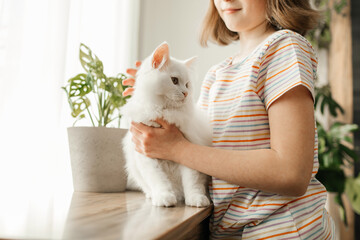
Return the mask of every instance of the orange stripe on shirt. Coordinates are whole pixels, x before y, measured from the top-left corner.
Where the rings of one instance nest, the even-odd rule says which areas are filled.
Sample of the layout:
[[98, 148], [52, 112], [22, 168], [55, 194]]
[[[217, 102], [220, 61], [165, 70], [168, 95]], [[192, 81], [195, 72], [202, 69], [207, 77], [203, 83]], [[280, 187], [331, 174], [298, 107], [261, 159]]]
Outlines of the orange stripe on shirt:
[[[234, 100], [242, 97], [244, 95], [239, 95], [241, 96], [238, 96], [234, 98], [221, 100], [215, 100], [212, 102], [224, 102]], [[256, 93], [254, 90], [250, 89], [251, 90], [247, 90], [242, 93], [251, 92]]]
[[305, 49], [302, 48], [300, 44], [296, 43], [291, 43], [289, 44], [284, 46], [278, 49], [274, 52], [270, 54], [265, 58], [267, 58], [273, 55], [277, 52], [283, 49], [292, 45], [296, 45], [303, 51], [309, 54], [310, 52], [305, 50]]
[[269, 133], [260, 133], [262, 134], [258, 134], [244, 135], [225, 135], [217, 137], [213, 137], [213, 139], [226, 138], [236, 138], [234, 137], [239, 138], [249, 137], [262, 136], [269, 136]]
[[229, 143], [244, 142], [253, 142], [257, 141], [270, 140], [270, 138], [260, 138], [260, 139], [244, 140], [226, 140], [216, 141], [212, 141], [212, 143]]
[[330, 237], [331, 232], [329, 232], [325, 239], [326, 240]]
[[253, 114], [249, 115], [239, 115], [230, 117], [230, 118], [218, 120], [213, 120], [210, 122], [216, 122], [227, 121], [234, 118], [248, 117], [263, 116], [269, 116], [266, 114]]
[[[245, 76], [241, 76], [237, 78], [230, 80], [225, 79], [223, 80], [215, 80], [218, 82], [233, 82], [242, 78], [245, 78], [250, 76], [248, 75], [243, 75]], [[231, 78], [231, 76], [224, 76], [224, 78]]]
[[288, 204], [298, 201], [302, 199], [304, 199], [318, 194], [325, 193], [326, 193], [326, 190], [322, 190], [324, 191], [321, 191], [307, 195], [299, 198], [295, 199], [294, 200], [287, 203]]
[[212, 190], [236, 190], [240, 187], [231, 187], [229, 188], [212, 188]]
[[295, 43], [291, 43], [289, 44], [284, 46], [278, 49], [274, 52], [268, 55], [267, 55], [265, 59], [269, 58], [270, 57], [279, 51], [289, 46], [297, 44]]
[[275, 96], [270, 100], [269, 99], [267, 106], [265, 107], [269, 108], [268, 107], [273, 101], [275, 99], [279, 96], [280, 96], [285, 92], [292, 88], [293, 87], [297, 85], [299, 85], [299, 83], [301, 83], [309, 87], [310, 88], [311, 88], [308, 84], [302, 81], [299, 81], [295, 83], [290, 86]]
[[271, 204], [266, 204], [254, 205], [250, 205], [250, 207], [256, 207], [271, 206], [282, 206], [285, 204], [278, 204], [275, 203]]
[[300, 62], [298, 61], [296, 62], [295, 62], [288, 67], [278, 72], [272, 76], [268, 78], [266, 78], [262, 81], [259, 83], [258, 82], [258, 86], [263, 84], [264, 80], [265, 82], [267, 81], [283, 72], [287, 70], [296, 64]]
[[298, 61], [292, 64], [288, 67], [278, 72], [270, 77], [266, 79], [265, 78], [265, 82], [269, 80], [283, 72], [287, 70], [296, 64], [301, 63]]
[[300, 230], [308, 226], [314, 222], [320, 219], [321, 217], [322, 219], [322, 215], [320, 215], [320, 216], [316, 218], [310, 222], [299, 228], [298, 229], [298, 230], [286, 232], [273, 235], [263, 238], [258, 239], [261, 240], [263, 240], [276, 237], [285, 235], [293, 233], [297, 233]]

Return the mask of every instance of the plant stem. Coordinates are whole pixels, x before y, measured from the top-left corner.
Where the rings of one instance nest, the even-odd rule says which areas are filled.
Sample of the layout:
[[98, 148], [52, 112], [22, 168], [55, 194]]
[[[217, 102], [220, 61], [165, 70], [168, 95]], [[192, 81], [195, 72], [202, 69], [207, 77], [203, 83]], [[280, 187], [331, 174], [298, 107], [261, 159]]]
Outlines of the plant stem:
[[99, 128], [101, 126], [103, 117], [102, 110], [102, 96], [100, 92], [99, 91], [98, 89], [98, 94], [97, 92], [99, 101], [98, 103], [99, 119], [98, 124]]
[[105, 123], [106, 115], [106, 92], [107, 91], [103, 90], [102, 95], [102, 101], [103, 99], [102, 105], [102, 109], [103, 123], [102, 123], [105, 128], [106, 124], [106, 121]]
[[[97, 84], [96, 79], [94, 79], [93, 86], [93, 95], [97, 105], [97, 109], [99, 109], [99, 104], [98, 93], [98, 89], [99, 91]], [[99, 118], [97, 118], [95, 112], [94, 114], [94, 110], [93, 108], [91, 109], [94, 116], [97, 122], [99, 123], [101, 115], [100, 117], [100, 113], [99, 115]]]
[[109, 95], [108, 94], [104, 105], [104, 124], [105, 126], [110, 122], [109, 119], [110, 110], [111, 104]]
[[86, 106], [86, 108], [91, 120], [93, 126], [95, 127], [95, 125], [92, 117], [90, 112], [88, 108], [88, 106], [85, 102]]

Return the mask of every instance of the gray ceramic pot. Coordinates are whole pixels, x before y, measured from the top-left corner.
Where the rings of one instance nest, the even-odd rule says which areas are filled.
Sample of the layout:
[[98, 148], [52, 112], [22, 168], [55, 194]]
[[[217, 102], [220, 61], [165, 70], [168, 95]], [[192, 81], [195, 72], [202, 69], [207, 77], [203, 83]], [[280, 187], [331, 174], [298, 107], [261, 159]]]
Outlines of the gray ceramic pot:
[[120, 192], [125, 191], [126, 186], [125, 159], [122, 150], [122, 140], [128, 130], [126, 129], [98, 127], [68, 127], [68, 133], [72, 172], [74, 191], [97, 192]]

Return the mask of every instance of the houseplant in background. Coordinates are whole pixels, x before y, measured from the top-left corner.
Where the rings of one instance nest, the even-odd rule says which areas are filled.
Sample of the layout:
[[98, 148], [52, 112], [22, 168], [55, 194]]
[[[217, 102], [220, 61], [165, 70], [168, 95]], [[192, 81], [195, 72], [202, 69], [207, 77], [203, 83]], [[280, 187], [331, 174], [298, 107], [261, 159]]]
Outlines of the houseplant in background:
[[[322, 124], [317, 121], [318, 135], [318, 144], [319, 170], [316, 176], [317, 179], [324, 184], [328, 192], [335, 193], [335, 202], [339, 205], [340, 215], [346, 226], [347, 224], [347, 219], [342, 196], [344, 192], [348, 198], [352, 208], [356, 213], [360, 214], [360, 175], [355, 178], [344, 173], [346, 168], [351, 168], [358, 159], [356, 152], [353, 148], [353, 141], [350, 133], [360, 130], [356, 124], [348, 124], [339, 122], [335, 120], [339, 113], [344, 114], [344, 110], [334, 99], [332, 95], [330, 85], [328, 84], [322, 86], [316, 86], [315, 91], [316, 95], [315, 100], [315, 108], [319, 110], [322, 115], [328, 112], [328, 124]], [[306, 35], [308, 39], [316, 49], [322, 49], [328, 52], [330, 46], [332, 35], [330, 26], [332, 13], [338, 14], [342, 14], [344, 7], [348, 5], [348, 0], [337, 0], [329, 4], [330, 0], [314, 0], [315, 6], [323, 10], [324, 16], [323, 21], [319, 22], [318, 28], [311, 31]]]
[[[61, 88], [65, 91], [71, 111], [71, 116], [75, 119], [74, 126], [79, 120], [88, 118], [92, 122], [92, 127], [68, 127], [68, 133], [74, 191], [103, 192], [120, 192], [125, 190], [126, 184], [126, 177], [124, 169], [124, 159], [122, 155], [122, 139], [128, 130], [119, 128], [121, 116], [119, 109], [125, 104], [128, 97], [123, 97], [122, 93], [125, 89], [121, 82], [127, 77], [120, 72], [116, 77], [107, 77], [104, 73], [103, 63], [99, 59], [86, 45], [80, 44], [79, 58], [84, 71], [69, 79], [67, 85]], [[117, 124], [116, 128], [108, 128], [109, 124]]]
[[[335, 201], [340, 207], [340, 215], [346, 226], [347, 224], [347, 219], [343, 201], [341, 196], [344, 192], [349, 199], [354, 211], [360, 214], [360, 175], [356, 178], [346, 176], [344, 169], [353, 166], [354, 162], [358, 160], [358, 157], [355, 150], [351, 149], [353, 142], [351, 135], [350, 134], [360, 129], [356, 124], [347, 124], [336, 121], [335, 120], [327, 130], [321, 123], [317, 122], [318, 134], [318, 144], [319, 170], [316, 176], [317, 179], [324, 184], [328, 192], [336, 193], [335, 197]], [[316, 94], [315, 107], [320, 108], [320, 112], [324, 114], [326, 106], [329, 111], [331, 118], [335, 118], [337, 115], [337, 110], [344, 114], [344, 111], [342, 108], [332, 97], [329, 85], [316, 88]]]

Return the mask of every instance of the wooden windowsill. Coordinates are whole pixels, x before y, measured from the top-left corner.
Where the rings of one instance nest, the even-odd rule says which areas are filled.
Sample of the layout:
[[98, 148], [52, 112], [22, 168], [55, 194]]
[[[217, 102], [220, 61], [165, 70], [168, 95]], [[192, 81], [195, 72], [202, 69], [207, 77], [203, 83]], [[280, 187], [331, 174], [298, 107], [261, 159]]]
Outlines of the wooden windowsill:
[[[210, 215], [212, 211], [212, 206], [205, 208], [199, 208], [184, 206], [184, 204], [179, 204], [175, 207], [168, 208], [152, 206], [150, 200], [145, 198], [142, 193], [129, 191], [124, 193], [96, 193], [74, 192], [69, 200], [70, 202], [63, 201], [64, 206], [59, 206], [59, 203], [54, 204], [55, 197], [51, 199], [52, 204], [43, 204], [44, 208], [29, 209], [22, 218], [26, 223], [11, 226], [11, 220], [6, 226], [0, 226], [0, 239], [192, 239], [206, 238], [208, 224], [206, 220]], [[0, 213], [0, 223], [7, 218]], [[67, 213], [59, 213], [60, 208], [67, 209]], [[41, 220], [41, 216], [45, 216], [46, 220]], [[58, 213], [54, 214], [56, 209]]]

